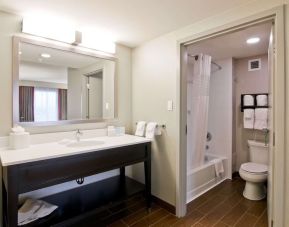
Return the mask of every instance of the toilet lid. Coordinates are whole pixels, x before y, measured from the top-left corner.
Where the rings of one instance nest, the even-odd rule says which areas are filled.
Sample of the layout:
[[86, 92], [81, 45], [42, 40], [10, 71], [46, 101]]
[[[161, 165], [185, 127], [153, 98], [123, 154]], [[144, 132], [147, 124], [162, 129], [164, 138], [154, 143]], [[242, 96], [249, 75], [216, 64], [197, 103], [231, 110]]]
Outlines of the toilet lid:
[[246, 171], [252, 173], [258, 174], [259, 173], [267, 173], [268, 169], [268, 166], [263, 164], [248, 162], [249, 163], [245, 163], [241, 165], [241, 168]]

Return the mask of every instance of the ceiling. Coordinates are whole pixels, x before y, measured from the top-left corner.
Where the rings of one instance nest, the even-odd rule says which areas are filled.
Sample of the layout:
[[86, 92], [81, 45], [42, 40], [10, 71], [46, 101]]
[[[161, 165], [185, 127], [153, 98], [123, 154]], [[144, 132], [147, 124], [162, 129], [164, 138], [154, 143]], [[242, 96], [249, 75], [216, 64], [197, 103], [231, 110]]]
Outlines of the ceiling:
[[[188, 54], [195, 55], [201, 53], [207, 54], [213, 57], [211, 59], [217, 60], [229, 58], [239, 58], [250, 57], [260, 55], [268, 52], [270, 33], [271, 31], [272, 23], [268, 22], [260, 25], [250, 27], [246, 29], [236, 32], [210, 39], [188, 46]], [[260, 42], [256, 44], [247, 44], [246, 40], [251, 37], [256, 37], [256, 36], [260, 38]]]
[[19, 80], [30, 81], [46, 82], [51, 83], [56, 83], [67, 84], [67, 80], [68, 76], [67, 68], [62, 66], [57, 66], [42, 64], [32, 62], [28, 62], [22, 61], [19, 67]]
[[[72, 68], [82, 68], [93, 64], [97, 62], [101, 61], [101, 59], [74, 53], [65, 51], [58, 50], [56, 49], [39, 46], [25, 43], [21, 43], [20, 46], [21, 55], [20, 56], [20, 60], [28, 62], [33, 62], [51, 65], [58, 66], [60, 66]], [[42, 58], [40, 54], [45, 53], [50, 55], [52, 57], [48, 58]]]
[[[60, 83], [67, 84], [67, 72], [68, 68], [75, 68], [75, 69], [87, 67], [99, 62], [103, 61], [102, 59], [74, 53], [36, 45], [25, 43], [20, 43], [20, 62], [19, 74], [20, 80], [33, 81], [47, 82], [54, 83]], [[44, 58], [40, 56], [44, 53], [52, 56], [49, 58]]]
[[224, 12], [248, 3], [253, 0], [159, 0], [69, 0], [0, 0], [0, 9], [4, 11], [11, 12], [21, 15], [27, 15], [35, 13], [52, 16], [58, 18], [63, 18], [76, 25], [78, 29], [87, 28], [92, 28], [110, 35], [116, 42], [132, 47], [137, 46], [146, 41], [201, 20]]

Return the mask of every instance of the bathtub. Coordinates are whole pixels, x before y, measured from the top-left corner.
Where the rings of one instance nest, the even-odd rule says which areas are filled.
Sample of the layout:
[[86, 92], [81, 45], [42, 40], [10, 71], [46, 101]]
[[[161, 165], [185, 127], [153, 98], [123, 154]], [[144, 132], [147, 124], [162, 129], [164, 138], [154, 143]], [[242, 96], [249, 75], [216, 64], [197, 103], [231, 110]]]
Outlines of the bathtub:
[[[203, 165], [199, 167], [191, 169], [187, 171], [187, 204], [201, 195], [222, 182], [226, 179], [228, 178], [227, 168], [228, 166], [228, 162], [227, 158], [223, 157], [219, 157], [211, 154], [206, 154], [205, 159], [205, 161]], [[211, 161], [218, 158], [222, 160], [225, 172], [220, 177], [216, 177], [214, 163]]]

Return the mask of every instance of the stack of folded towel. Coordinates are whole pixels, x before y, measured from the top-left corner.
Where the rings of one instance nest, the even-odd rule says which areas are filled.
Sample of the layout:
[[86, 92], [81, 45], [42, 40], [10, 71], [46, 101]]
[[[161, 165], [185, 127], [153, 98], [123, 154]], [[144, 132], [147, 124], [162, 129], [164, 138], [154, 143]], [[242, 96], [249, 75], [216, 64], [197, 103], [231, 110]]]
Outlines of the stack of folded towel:
[[244, 109], [243, 122], [244, 128], [249, 129], [255, 129], [260, 130], [267, 129], [268, 127], [268, 108], [264, 108], [269, 105], [268, 104], [268, 96], [266, 95], [256, 95], [256, 103], [258, 108], [253, 109], [252, 107], [255, 106], [255, 102], [254, 97], [253, 95], [244, 95], [243, 99], [243, 103], [244, 107], [246, 107], [249, 109]]
[[251, 95], [244, 95], [243, 100], [243, 105], [246, 106], [254, 106], [254, 97]]
[[256, 108], [255, 110], [253, 109], [245, 109], [244, 111], [244, 115], [243, 122], [244, 128], [249, 129], [255, 129], [259, 130], [268, 129], [268, 108]]
[[58, 208], [56, 205], [53, 205], [41, 200], [27, 199], [25, 202], [18, 211], [18, 226], [25, 225], [43, 217], [50, 215], [52, 212]]
[[267, 106], [268, 104], [268, 96], [266, 95], [257, 95], [256, 100], [257, 98], [257, 106]]
[[254, 109], [245, 109], [244, 111], [243, 122], [244, 128], [249, 129], [253, 129], [254, 127], [254, 118], [255, 113]]
[[262, 130], [264, 129], [268, 129], [268, 108], [258, 108], [256, 109], [255, 110], [255, 116], [254, 125], [254, 129]]

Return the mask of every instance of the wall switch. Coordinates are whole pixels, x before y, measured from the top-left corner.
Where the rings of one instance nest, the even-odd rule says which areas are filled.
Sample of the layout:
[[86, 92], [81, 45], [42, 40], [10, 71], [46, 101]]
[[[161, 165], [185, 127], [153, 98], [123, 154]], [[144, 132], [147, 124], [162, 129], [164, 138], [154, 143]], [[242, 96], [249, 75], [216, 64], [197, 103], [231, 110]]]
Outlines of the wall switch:
[[173, 101], [172, 100], [168, 100], [167, 105], [167, 110], [169, 111], [173, 111]]

